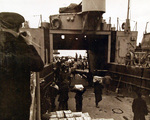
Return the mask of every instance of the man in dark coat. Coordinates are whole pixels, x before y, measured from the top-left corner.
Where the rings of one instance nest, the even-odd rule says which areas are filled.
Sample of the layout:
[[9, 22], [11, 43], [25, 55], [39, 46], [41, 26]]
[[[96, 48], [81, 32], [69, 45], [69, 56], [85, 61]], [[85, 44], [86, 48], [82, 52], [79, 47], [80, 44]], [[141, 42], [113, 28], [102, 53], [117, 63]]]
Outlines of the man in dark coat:
[[30, 42], [22, 35], [24, 34], [19, 34], [19, 28], [20, 30], [22, 23], [26, 20], [24, 20], [23, 16], [20, 15], [16, 13], [3, 12], [1, 13], [0, 14], [0, 119], [3, 120], [27, 120], [29, 119], [30, 109], [31, 100], [30, 89], [30, 72], [33, 71], [37, 72], [43, 69], [43, 62], [37, 52], [34, 46], [30, 45]]
[[69, 94], [68, 96], [69, 90], [69, 85], [68, 81], [65, 81], [61, 82], [59, 89], [59, 95], [58, 102], [59, 100], [59, 105], [58, 109], [61, 110], [68, 110], [68, 104]]
[[134, 114], [134, 119], [132, 120], [145, 120], [145, 115], [148, 115], [148, 109], [145, 101], [142, 99], [141, 94], [139, 91], [137, 94], [139, 96], [133, 100], [132, 106], [132, 110]]
[[94, 81], [94, 87], [95, 99], [95, 103], [97, 108], [98, 108], [98, 104], [102, 99], [102, 89], [105, 87], [100, 83], [98, 82], [100, 81], [96, 81], [95, 83]]
[[75, 97], [76, 107], [76, 112], [81, 112], [82, 111], [82, 107], [83, 95], [86, 90], [84, 87], [81, 89], [77, 89], [73, 88], [71, 91], [76, 93]]

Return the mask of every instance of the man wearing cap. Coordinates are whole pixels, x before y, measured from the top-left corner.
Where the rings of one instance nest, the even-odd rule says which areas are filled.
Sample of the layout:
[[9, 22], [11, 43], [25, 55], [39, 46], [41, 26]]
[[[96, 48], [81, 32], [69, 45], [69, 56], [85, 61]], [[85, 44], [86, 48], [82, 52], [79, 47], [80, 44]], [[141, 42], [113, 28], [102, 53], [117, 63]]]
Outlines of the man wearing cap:
[[30, 108], [31, 101], [30, 88], [30, 72], [33, 71], [37, 72], [43, 69], [43, 62], [41, 58], [36, 50], [32, 44], [27, 40], [23, 34], [19, 34], [19, 30], [21, 27], [23, 22], [25, 21], [23, 16], [20, 15], [20, 14], [8, 12], [3, 12], [1, 13], [0, 14], [0, 119], [3, 120], [29, 120]]

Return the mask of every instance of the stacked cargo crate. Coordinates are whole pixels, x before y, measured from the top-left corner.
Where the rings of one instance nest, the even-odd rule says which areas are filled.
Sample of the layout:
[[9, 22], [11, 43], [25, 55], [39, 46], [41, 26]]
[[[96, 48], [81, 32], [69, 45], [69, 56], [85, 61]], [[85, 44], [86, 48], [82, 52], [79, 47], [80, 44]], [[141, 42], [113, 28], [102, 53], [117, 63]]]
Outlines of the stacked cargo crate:
[[48, 120], [92, 120], [88, 113], [77, 112], [73, 112], [70, 110], [64, 110], [66, 111], [61, 111], [51, 112], [50, 115], [50, 119]]

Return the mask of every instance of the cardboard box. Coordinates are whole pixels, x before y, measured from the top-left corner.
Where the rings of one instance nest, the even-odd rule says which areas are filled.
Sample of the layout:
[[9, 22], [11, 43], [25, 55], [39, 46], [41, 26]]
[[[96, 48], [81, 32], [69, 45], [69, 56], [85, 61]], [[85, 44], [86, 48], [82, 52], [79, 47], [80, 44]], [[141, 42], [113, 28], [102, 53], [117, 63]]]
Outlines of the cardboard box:
[[93, 82], [99, 81], [97, 82], [102, 83], [103, 83], [103, 81], [104, 77], [98, 76], [94, 76], [93, 78]]

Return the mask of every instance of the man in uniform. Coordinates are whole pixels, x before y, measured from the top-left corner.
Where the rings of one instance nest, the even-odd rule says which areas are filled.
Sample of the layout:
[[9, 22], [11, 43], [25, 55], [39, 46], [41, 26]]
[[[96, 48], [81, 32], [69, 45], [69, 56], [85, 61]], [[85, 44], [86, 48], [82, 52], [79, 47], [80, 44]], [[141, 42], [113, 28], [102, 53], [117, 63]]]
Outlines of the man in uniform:
[[0, 119], [3, 120], [29, 120], [30, 108], [31, 101], [30, 88], [30, 72], [33, 71], [37, 72], [42, 70], [44, 65], [43, 66], [43, 62], [41, 58], [34, 47], [29, 40], [24, 38], [26, 38], [23, 34], [19, 34], [19, 30], [22, 26], [22, 23], [25, 21], [23, 16], [20, 15], [20, 14], [8, 12], [4, 12], [0, 13]]

